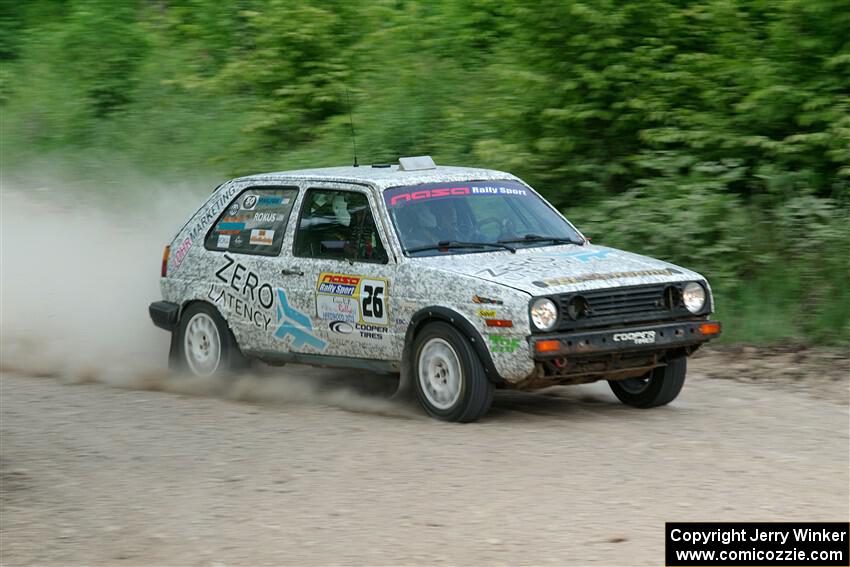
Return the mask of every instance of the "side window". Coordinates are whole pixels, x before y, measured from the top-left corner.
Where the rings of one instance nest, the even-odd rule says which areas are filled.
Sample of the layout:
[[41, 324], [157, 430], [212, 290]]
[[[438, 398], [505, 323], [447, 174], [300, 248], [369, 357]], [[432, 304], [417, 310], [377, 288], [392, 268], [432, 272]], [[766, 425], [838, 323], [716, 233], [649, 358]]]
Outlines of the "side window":
[[229, 205], [213, 226], [206, 238], [205, 249], [217, 251], [228, 251], [236, 253], [275, 256], [280, 253], [286, 227], [298, 188], [280, 187], [249, 187], [238, 195]]
[[299, 224], [296, 234], [294, 254], [301, 257], [347, 259], [366, 262], [387, 263], [387, 255], [380, 239], [366, 195], [358, 192], [318, 189], [309, 189], [302, 206]]

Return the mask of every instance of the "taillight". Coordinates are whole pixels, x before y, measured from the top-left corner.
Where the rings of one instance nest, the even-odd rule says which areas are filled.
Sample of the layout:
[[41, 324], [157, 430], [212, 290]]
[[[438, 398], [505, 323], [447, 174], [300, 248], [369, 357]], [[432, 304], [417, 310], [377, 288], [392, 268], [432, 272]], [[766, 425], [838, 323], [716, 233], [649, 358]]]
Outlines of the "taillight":
[[167, 277], [167, 267], [170, 254], [170, 244], [164, 247], [162, 259], [161, 270], [161, 277]]

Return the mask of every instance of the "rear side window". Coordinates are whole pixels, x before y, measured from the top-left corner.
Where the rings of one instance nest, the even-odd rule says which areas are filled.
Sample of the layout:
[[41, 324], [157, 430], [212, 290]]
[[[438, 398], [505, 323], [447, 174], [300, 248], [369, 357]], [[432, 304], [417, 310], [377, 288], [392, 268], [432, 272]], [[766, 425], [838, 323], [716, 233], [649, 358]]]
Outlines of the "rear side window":
[[297, 188], [285, 187], [249, 187], [232, 201], [210, 230], [205, 241], [205, 247], [209, 250], [259, 255], [275, 256], [280, 253], [286, 227], [297, 192]]
[[296, 236], [294, 252], [296, 256], [312, 258], [344, 259], [376, 263], [386, 263], [388, 259], [376, 226], [367, 197], [364, 193], [349, 191], [317, 189], [309, 189], [302, 205], [300, 220]]

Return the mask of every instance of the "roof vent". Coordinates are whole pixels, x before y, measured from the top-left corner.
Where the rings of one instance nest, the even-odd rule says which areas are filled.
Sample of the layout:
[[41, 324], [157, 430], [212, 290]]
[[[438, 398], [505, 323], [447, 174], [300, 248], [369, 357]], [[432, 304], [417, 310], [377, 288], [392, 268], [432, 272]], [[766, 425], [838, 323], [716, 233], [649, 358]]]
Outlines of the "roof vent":
[[403, 157], [399, 158], [400, 171], [413, 171], [435, 169], [437, 167], [433, 160], [430, 156], [417, 156], [413, 157]]

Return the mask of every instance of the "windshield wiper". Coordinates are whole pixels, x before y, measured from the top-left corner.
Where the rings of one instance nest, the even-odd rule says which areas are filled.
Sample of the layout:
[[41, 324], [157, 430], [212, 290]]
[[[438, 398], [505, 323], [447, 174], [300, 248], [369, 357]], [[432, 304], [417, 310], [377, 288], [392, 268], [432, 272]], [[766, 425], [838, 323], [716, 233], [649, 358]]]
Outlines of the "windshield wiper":
[[526, 234], [523, 238], [517, 239], [507, 239], [497, 241], [500, 243], [526, 243], [549, 242], [557, 244], [568, 244], [583, 245], [584, 241], [579, 241], [569, 238], [549, 236], [544, 236], [533, 234]]
[[459, 248], [479, 248], [492, 247], [504, 249], [511, 251], [512, 253], [516, 253], [516, 248], [501, 242], [472, 242], [450, 241], [440, 241], [435, 244], [417, 247], [405, 250], [408, 253], [413, 253], [432, 250]]

